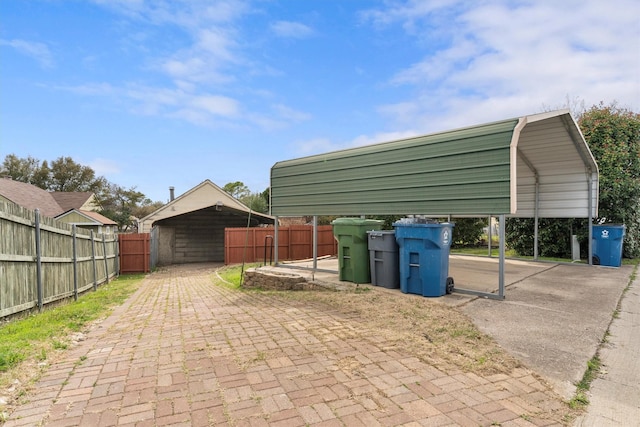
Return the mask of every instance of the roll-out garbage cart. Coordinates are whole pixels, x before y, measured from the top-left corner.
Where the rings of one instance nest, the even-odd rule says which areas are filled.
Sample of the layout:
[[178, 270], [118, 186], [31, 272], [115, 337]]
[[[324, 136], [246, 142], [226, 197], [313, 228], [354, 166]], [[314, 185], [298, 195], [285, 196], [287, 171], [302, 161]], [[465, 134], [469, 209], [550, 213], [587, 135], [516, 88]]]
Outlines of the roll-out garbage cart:
[[393, 224], [399, 248], [400, 278], [400, 288], [403, 293], [408, 293], [422, 295], [426, 297], [439, 297], [452, 292], [454, 284], [453, 278], [448, 277], [449, 253], [452, 239], [453, 223], [442, 223], [432, 222], [416, 219], [403, 219]]
[[334, 236], [338, 242], [339, 280], [348, 281], [355, 283], [370, 283], [370, 276], [368, 246], [367, 231], [382, 229], [383, 221], [378, 220], [355, 218], [338, 218], [331, 222]]
[[381, 231], [368, 231], [368, 243], [371, 280], [372, 285], [380, 286], [391, 289], [399, 288], [399, 248], [395, 236], [395, 230], [383, 230]]
[[592, 238], [593, 264], [607, 266], [620, 267], [622, 262], [623, 242], [625, 234], [625, 225], [619, 224], [605, 224], [601, 225], [592, 225]]

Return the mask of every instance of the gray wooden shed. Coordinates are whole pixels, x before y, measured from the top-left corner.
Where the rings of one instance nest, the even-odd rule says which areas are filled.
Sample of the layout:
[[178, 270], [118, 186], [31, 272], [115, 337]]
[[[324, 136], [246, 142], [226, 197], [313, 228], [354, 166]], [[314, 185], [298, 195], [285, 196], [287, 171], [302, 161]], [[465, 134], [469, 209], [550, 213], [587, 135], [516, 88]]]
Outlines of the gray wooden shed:
[[[500, 297], [503, 297], [504, 277], [504, 220], [507, 216], [536, 218], [536, 254], [537, 250], [537, 218], [592, 218], [597, 215], [598, 199], [598, 166], [569, 110], [558, 110], [454, 130], [278, 162], [271, 169], [271, 214], [275, 216], [318, 215], [360, 216], [365, 215], [412, 214], [432, 216], [496, 216], [500, 218]], [[589, 259], [591, 259], [591, 225], [589, 231]]]

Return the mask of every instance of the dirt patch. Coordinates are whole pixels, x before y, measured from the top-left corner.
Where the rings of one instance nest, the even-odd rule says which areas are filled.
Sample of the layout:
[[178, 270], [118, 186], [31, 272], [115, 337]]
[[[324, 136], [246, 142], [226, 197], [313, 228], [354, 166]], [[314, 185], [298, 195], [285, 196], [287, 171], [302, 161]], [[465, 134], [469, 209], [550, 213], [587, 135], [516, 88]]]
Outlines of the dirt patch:
[[500, 373], [509, 374], [513, 369], [521, 366], [520, 361], [505, 351], [489, 336], [479, 331], [469, 317], [455, 308], [431, 299], [410, 295], [391, 295], [387, 292], [371, 287], [360, 287], [354, 292], [285, 292], [279, 293], [283, 298], [300, 300], [312, 304], [325, 304], [332, 309], [355, 315], [360, 318], [365, 326], [358, 332], [374, 340], [385, 342], [385, 348], [410, 353], [425, 362], [445, 372], [461, 370], [484, 376]]

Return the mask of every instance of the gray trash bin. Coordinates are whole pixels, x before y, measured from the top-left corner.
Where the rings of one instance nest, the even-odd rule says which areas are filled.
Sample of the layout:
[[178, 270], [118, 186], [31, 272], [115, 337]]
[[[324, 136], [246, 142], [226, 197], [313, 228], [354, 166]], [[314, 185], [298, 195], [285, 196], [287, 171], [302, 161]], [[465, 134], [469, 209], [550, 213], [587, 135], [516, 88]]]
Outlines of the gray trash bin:
[[367, 231], [368, 237], [368, 246], [370, 257], [371, 284], [391, 289], [395, 289], [400, 287], [399, 271], [399, 248], [395, 236], [395, 230], [386, 230], [384, 231]]

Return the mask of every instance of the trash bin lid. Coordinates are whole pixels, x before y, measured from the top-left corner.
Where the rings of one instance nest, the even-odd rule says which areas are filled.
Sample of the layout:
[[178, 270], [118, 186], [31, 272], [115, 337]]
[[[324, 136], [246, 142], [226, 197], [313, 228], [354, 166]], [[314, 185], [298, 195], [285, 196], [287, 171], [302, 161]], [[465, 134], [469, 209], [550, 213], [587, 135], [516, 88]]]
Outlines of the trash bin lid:
[[346, 217], [344, 218], [338, 218], [332, 221], [330, 225], [352, 225], [356, 226], [369, 225], [381, 225], [385, 221], [379, 220], [369, 219], [365, 219], [353, 217]]
[[369, 230], [371, 231], [366, 231], [367, 234], [372, 237], [381, 237], [387, 235], [395, 234], [395, 230]]

